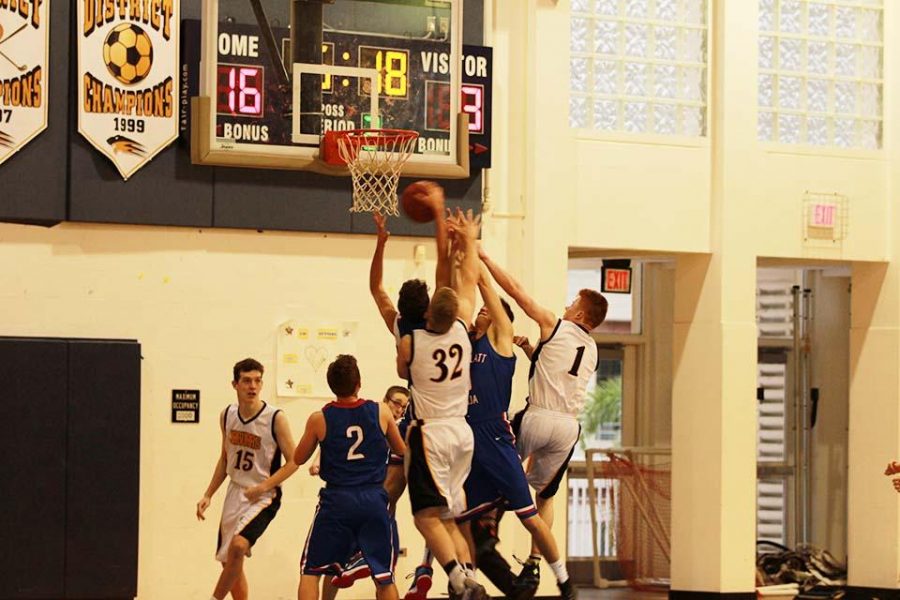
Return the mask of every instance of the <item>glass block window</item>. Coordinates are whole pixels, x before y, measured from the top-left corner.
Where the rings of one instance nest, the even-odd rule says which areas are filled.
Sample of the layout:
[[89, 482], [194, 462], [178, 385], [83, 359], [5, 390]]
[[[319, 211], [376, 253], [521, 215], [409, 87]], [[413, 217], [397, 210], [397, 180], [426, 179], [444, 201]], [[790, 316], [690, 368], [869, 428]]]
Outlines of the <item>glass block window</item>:
[[571, 0], [570, 124], [573, 128], [612, 132], [690, 136], [705, 136], [707, 129], [707, 0]]
[[883, 41], [883, 0], [759, 0], [758, 139], [769, 142], [877, 150], [882, 145]]

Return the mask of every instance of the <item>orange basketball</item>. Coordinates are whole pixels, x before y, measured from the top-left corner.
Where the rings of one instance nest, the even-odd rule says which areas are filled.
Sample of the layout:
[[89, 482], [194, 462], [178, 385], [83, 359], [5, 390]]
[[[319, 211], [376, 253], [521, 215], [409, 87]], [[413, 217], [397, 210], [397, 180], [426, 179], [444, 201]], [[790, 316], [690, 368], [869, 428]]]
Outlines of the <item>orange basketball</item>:
[[0, 25], [0, 40], [4, 39], [3, 38], [3, 33], [4, 31], [2, 25]]
[[412, 220], [421, 223], [426, 223], [432, 221], [434, 217], [431, 206], [423, 201], [427, 196], [428, 190], [427, 182], [421, 181], [417, 181], [408, 185], [403, 191], [401, 197], [401, 205], [405, 214]]

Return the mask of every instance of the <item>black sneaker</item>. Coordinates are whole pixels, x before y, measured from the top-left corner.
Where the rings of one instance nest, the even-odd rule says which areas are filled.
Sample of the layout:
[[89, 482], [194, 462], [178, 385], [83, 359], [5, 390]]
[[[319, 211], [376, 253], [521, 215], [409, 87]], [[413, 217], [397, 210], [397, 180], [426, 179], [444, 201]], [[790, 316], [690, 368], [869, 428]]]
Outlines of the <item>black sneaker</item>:
[[577, 596], [577, 592], [575, 587], [572, 582], [571, 577], [562, 583], [558, 583], [557, 585], [560, 591], [561, 597], [562, 600], [576, 600]]
[[537, 589], [536, 585], [524, 587], [514, 582], [513, 585], [513, 592], [508, 596], [509, 600], [532, 600], [536, 593]]
[[528, 560], [522, 564], [522, 570], [515, 579], [515, 584], [517, 587], [525, 589], [530, 588], [537, 588], [540, 581], [540, 567], [539, 562]]

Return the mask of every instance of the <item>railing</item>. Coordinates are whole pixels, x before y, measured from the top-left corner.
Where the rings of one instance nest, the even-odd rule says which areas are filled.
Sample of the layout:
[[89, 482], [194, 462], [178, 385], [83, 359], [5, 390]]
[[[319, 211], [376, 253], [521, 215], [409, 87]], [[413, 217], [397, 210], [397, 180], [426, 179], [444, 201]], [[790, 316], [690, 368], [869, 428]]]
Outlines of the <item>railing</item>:
[[[569, 476], [568, 522], [568, 557], [593, 557], [593, 549], [590, 498], [587, 479]], [[599, 558], [613, 558], [617, 557], [616, 540], [616, 525], [617, 507], [619, 495], [619, 482], [612, 479], [595, 479], [594, 484], [598, 506], [597, 515], [598, 522], [596, 537]]]

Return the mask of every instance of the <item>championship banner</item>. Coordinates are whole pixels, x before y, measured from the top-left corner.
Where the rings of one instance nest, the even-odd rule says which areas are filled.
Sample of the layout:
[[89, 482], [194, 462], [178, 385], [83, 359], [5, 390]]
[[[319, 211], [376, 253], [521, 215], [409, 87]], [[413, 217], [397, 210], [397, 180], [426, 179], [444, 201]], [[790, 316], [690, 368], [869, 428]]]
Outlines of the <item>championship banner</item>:
[[47, 74], [49, 54], [49, 0], [0, 0], [0, 165], [46, 128], [48, 117], [48, 81]]
[[178, 109], [179, 105], [178, 64], [180, 12], [179, 0], [77, 0], [78, 48], [79, 132], [97, 149], [108, 157], [126, 180], [172, 142], [178, 134]]

